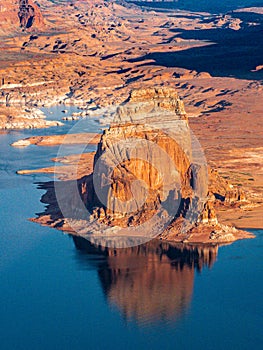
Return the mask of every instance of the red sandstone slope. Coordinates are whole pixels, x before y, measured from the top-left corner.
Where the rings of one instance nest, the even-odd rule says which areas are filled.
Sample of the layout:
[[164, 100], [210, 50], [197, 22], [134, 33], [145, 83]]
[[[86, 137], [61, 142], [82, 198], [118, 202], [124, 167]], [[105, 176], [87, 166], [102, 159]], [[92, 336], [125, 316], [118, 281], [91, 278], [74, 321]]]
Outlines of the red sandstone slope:
[[32, 0], [1, 0], [0, 11], [0, 34], [10, 34], [16, 31], [39, 27], [43, 26], [44, 20], [39, 6]]

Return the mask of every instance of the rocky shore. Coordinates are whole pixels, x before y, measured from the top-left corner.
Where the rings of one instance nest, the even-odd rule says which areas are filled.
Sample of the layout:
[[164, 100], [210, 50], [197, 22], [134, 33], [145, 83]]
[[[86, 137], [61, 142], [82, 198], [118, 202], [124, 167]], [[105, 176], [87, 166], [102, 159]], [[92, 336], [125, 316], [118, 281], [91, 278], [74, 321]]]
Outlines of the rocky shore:
[[60, 126], [64, 124], [59, 121], [54, 121], [46, 120], [44, 113], [40, 110], [36, 108], [26, 108], [8, 107], [4, 106], [4, 107], [0, 105], [0, 129], [10, 130], [13, 129], [24, 129], [41, 128], [45, 128], [53, 126]]

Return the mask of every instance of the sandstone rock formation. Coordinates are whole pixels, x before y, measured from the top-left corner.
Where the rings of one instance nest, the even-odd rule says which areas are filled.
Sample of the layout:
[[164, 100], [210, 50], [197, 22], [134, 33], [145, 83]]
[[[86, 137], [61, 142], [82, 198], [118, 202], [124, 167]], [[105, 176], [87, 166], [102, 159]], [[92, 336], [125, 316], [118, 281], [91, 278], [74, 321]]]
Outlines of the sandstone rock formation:
[[40, 110], [36, 108], [32, 108], [28, 109], [24, 108], [6, 107], [2, 107], [0, 104], [0, 129], [7, 129], [5, 130], [14, 129], [23, 129], [40, 128], [44, 128], [54, 126], [59, 126], [63, 125], [61, 122], [57, 121], [46, 120], [44, 113]]
[[[218, 223], [215, 208], [218, 202], [238, 201], [242, 199], [240, 195], [236, 196], [237, 190], [226, 181], [220, 177], [218, 173], [208, 168], [201, 147], [191, 133], [183, 104], [175, 90], [162, 88], [150, 88], [152, 89], [132, 92], [128, 101], [118, 108], [113, 123], [102, 135], [94, 159], [93, 174], [76, 182], [58, 183], [55, 187], [58, 204], [52, 204], [52, 208], [58, 206], [60, 215], [55, 215], [49, 223], [78, 235], [86, 237], [96, 244], [109, 245], [126, 246], [128, 239], [130, 244], [134, 244], [133, 237], [137, 237], [137, 244], [156, 237], [169, 240], [200, 243], [219, 242], [229, 242], [241, 238], [252, 237], [249, 234]], [[49, 213], [48, 209], [45, 215], [36, 220], [42, 223]]]
[[[32, 8], [34, 8], [33, 26], [21, 32], [19, 17], [19, 1], [3, 0], [1, 4], [0, 17], [0, 33], [2, 41], [0, 67], [0, 85], [3, 78], [6, 83], [1, 92], [10, 94], [10, 104], [54, 104], [61, 102], [82, 104], [84, 108], [90, 100], [101, 106], [121, 103], [127, 96], [128, 89], [142, 86], [169, 85], [180, 84], [181, 93], [188, 97], [187, 103], [192, 106], [195, 114], [219, 108], [224, 109], [230, 106], [230, 91], [225, 96], [223, 102], [219, 91], [213, 91], [207, 88], [207, 84], [215, 84], [214, 78], [207, 73], [189, 69], [159, 66], [150, 59], [141, 63], [136, 60], [151, 53], [172, 53], [209, 44], [198, 40], [185, 40], [175, 35], [174, 30], [180, 28], [191, 31], [197, 29], [225, 28], [224, 24], [217, 22], [214, 16], [205, 17], [203, 13], [191, 17], [184, 13], [177, 14], [146, 12], [135, 6], [127, 6], [126, 2], [95, 0], [77, 0], [73, 2], [41, 0], [37, 2], [40, 6], [46, 25], [42, 28], [37, 5], [29, 0], [23, 3], [21, 14], [22, 25], [27, 27], [32, 21]], [[229, 81], [221, 81], [218, 90], [230, 85]], [[199, 81], [203, 84], [201, 93], [196, 85]], [[239, 90], [244, 88], [244, 82], [238, 82]], [[0, 103], [5, 103], [5, 96], [0, 95]], [[235, 80], [233, 90], [235, 91], [237, 82]], [[192, 99], [193, 91], [196, 97]], [[213, 83], [209, 82], [212, 77]]]
[[[248, 162], [242, 156], [244, 148], [250, 148], [254, 155], [258, 153], [257, 148], [263, 146], [262, 119], [263, 90], [260, 81], [245, 80], [226, 77], [222, 78], [197, 70], [195, 55], [191, 56], [197, 47], [209, 45], [208, 41], [194, 40], [196, 31], [205, 31], [211, 33], [211, 42], [217, 42], [216, 32], [228, 33], [233, 31], [227, 28], [238, 29], [240, 25], [242, 29], [234, 33], [238, 37], [254, 35], [253, 28], [258, 29], [259, 36], [262, 25], [260, 19], [256, 26], [251, 15], [241, 16], [242, 23], [236, 18], [239, 14], [220, 16], [204, 14], [191, 14], [184, 12], [148, 12], [122, 2], [95, 0], [77, 1], [72, 2], [41, 0], [37, 1], [47, 24], [40, 30], [35, 19], [32, 27], [22, 30], [18, 15], [20, 1], [2, 0], [0, 6], [0, 104], [6, 108], [13, 107], [24, 109], [24, 106], [47, 106], [61, 102], [80, 104], [84, 109], [118, 105], [127, 98], [129, 90], [141, 87], [166, 86], [176, 86], [187, 107], [190, 125], [202, 143], [209, 163], [213, 162], [227, 178], [236, 184], [241, 184], [245, 173], [254, 175], [247, 177], [246, 197], [262, 207], [262, 176], [259, 162]], [[152, 53], [165, 54], [173, 53], [172, 57], [183, 51], [189, 52], [192, 64], [190, 68], [164, 66], [148, 58]], [[31, 127], [38, 122], [29, 118], [24, 118], [20, 121], [6, 110], [0, 113], [2, 117], [1, 128]], [[239, 225], [239, 218], [243, 216], [242, 227], [262, 227], [262, 216], [259, 209], [257, 219], [247, 221], [248, 211], [242, 213], [233, 201], [233, 209], [236, 218], [234, 224]], [[259, 79], [263, 70], [252, 71], [263, 64], [259, 61], [251, 66], [250, 79]], [[229, 154], [235, 147], [240, 155], [238, 159], [230, 159]], [[189, 40], [185, 40], [177, 31], [189, 32]], [[232, 192], [232, 198], [243, 198]], [[15, 111], [18, 116], [23, 114], [23, 110]], [[244, 52], [246, 52], [245, 42], [241, 42]], [[42, 119], [38, 125], [46, 126]], [[223, 204], [223, 213], [228, 212]], [[34, 6], [33, 2], [28, 1], [28, 5]], [[255, 43], [261, 37], [255, 36]], [[255, 44], [255, 50], [261, 46]]]
[[25, 29], [31, 28], [33, 25], [39, 27], [37, 26], [43, 25], [44, 20], [40, 10], [37, 4], [32, 2], [32, 0], [19, 0], [19, 10], [18, 15], [20, 22], [20, 26]]
[[[191, 197], [203, 201], [206, 195], [205, 172], [203, 187], [199, 185], [200, 181], [200, 170], [194, 163], [191, 147], [191, 136], [182, 102], [174, 89], [152, 88], [151, 89], [132, 91], [129, 101], [118, 109], [113, 123], [109, 129], [105, 131], [98, 146], [94, 161], [93, 181], [96, 185], [95, 191], [98, 198], [98, 209], [93, 210], [93, 217], [105, 221], [108, 225], [135, 226], [144, 222], [156, 214], [160, 205], [162, 214], [173, 217], [179, 212], [187, 211], [191, 205]], [[198, 196], [194, 191], [199, 191]]]

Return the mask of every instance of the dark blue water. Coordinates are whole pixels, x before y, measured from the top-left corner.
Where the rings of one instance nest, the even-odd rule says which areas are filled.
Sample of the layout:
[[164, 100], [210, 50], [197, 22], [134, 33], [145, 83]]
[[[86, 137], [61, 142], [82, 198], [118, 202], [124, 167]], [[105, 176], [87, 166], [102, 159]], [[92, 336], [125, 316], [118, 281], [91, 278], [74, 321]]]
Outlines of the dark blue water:
[[[83, 240], [70, 237], [55, 230], [32, 223], [26, 220], [44, 208], [40, 201], [42, 193], [33, 182], [51, 180], [46, 176], [19, 176], [14, 173], [19, 169], [49, 165], [49, 160], [56, 152], [56, 148], [30, 146], [24, 149], [18, 149], [8, 146], [12, 142], [28, 135], [57, 133], [58, 129], [54, 128], [49, 130], [16, 132], [0, 136], [1, 161], [0, 166], [0, 200], [1, 204], [0, 263], [0, 342], [2, 350], [61, 349], [209, 349], [258, 349], [262, 347], [263, 275], [262, 263], [263, 231], [255, 231], [256, 239], [237, 242], [227, 247], [200, 249], [152, 242], [145, 246], [119, 251], [102, 251]], [[89, 127], [95, 131], [95, 122], [91, 121]]]
[[191, 0], [163, 1], [152, 2], [142, 1], [137, 1], [129, 0], [131, 2], [148, 7], [153, 7], [157, 9], [177, 9], [190, 11], [215, 13], [226, 12], [240, 8], [251, 7], [258, 7], [262, 6], [262, 0], [197, 0]]

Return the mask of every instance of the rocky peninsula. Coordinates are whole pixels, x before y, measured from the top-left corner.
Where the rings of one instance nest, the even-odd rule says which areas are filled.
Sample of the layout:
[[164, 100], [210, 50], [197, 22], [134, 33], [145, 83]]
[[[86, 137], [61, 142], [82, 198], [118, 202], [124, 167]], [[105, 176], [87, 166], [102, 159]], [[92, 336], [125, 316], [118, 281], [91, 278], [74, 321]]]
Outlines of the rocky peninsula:
[[[152, 88], [133, 91], [127, 101], [117, 109], [112, 125], [102, 133], [95, 155], [92, 173], [80, 179], [62, 181], [56, 189], [56, 183], [47, 187], [47, 194], [41, 199], [48, 205], [47, 210], [33, 221], [52, 226], [101, 243], [105, 240], [126, 237], [127, 233], [132, 236], [136, 236], [138, 226], [143, 232], [143, 236], [152, 235], [165, 240], [193, 243], [223, 243], [254, 236], [247, 232], [219, 223], [215, 208], [221, 205], [226, 209], [234, 206], [238, 207], [247, 202], [245, 195], [241, 188], [234, 186], [219, 175], [218, 172], [208, 167], [201, 150], [191, 134], [183, 103], [174, 89]], [[73, 168], [84, 167], [86, 162], [74, 163]], [[74, 184], [77, 180], [78, 193], [74, 193]], [[82, 203], [86, 206], [83, 212]], [[66, 209], [63, 207], [66, 201]]]

